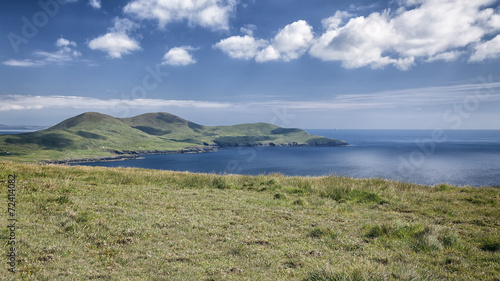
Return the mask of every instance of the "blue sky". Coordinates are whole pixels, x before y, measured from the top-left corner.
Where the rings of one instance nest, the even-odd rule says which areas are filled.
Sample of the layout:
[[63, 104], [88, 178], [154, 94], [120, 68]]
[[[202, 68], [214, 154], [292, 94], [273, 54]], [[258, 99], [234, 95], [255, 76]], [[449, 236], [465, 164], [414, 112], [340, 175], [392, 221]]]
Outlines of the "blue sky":
[[499, 0], [393, 0], [389, 1], [271, 0], [136, 0], [110, 1], [90, 0], [20, 0], [0, 2], [0, 108], [0, 124], [15, 125], [51, 125], [82, 112], [95, 111], [118, 117], [128, 117], [147, 112], [169, 112], [203, 125], [226, 125], [251, 122], [267, 122], [286, 127], [366, 129], [500, 129], [500, 15]]

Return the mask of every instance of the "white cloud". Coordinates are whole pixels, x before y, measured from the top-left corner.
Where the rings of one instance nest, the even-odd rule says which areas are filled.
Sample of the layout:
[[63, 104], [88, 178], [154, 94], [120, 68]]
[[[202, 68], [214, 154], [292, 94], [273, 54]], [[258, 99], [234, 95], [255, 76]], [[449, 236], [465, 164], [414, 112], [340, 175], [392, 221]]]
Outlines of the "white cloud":
[[124, 12], [141, 19], [157, 20], [160, 27], [164, 28], [167, 23], [186, 20], [190, 26], [199, 26], [215, 30], [229, 30], [229, 17], [235, 9], [236, 0], [135, 0], [124, 6]]
[[114, 58], [121, 58], [123, 54], [129, 54], [133, 51], [142, 50], [138, 42], [131, 38], [127, 34], [121, 33], [108, 33], [95, 39], [94, 39], [89, 42], [89, 47], [94, 50], [99, 50], [103, 51], [108, 52], [109, 57]]
[[101, 7], [101, 0], [89, 0], [89, 4], [92, 8], [96, 9], [100, 9]]
[[75, 47], [78, 45], [75, 42], [71, 41], [68, 40], [63, 38], [59, 38], [56, 42], [56, 46], [59, 47]]
[[476, 50], [470, 58], [470, 62], [475, 62], [482, 61], [486, 59], [490, 59], [499, 58], [500, 56], [500, 35], [497, 35], [496, 37], [489, 41], [477, 44], [474, 48]]
[[109, 57], [114, 58], [121, 58], [125, 54], [129, 54], [134, 51], [138, 51], [142, 49], [137, 41], [129, 36], [128, 33], [133, 30], [139, 27], [139, 25], [127, 19], [115, 18], [114, 23], [114, 27], [110, 28], [109, 32], [99, 37], [92, 39], [88, 44], [89, 48], [95, 50], [99, 50], [107, 52]]
[[261, 62], [276, 60], [280, 60], [289, 61], [297, 58], [307, 51], [313, 39], [312, 27], [308, 25], [306, 21], [300, 20], [286, 26], [281, 30], [278, 33], [270, 42], [262, 39], [257, 39], [250, 35], [247, 29], [241, 29], [248, 34], [244, 36], [233, 36], [222, 40], [213, 46], [220, 49], [231, 57], [238, 59], [250, 59], [255, 58], [256, 61]]
[[231, 57], [238, 59], [245, 59], [247, 60], [255, 57], [261, 48], [269, 44], [267, 41], [260, 39], [255, 39], [254, 37], [247, 35], [243, 36], [234, 36], [224, 39], [223, 39], [213, 46], [220, 49]]
[[[401, 7], [395, 11], [374, 12], [369, 15], [352, 18], [343, 26], [342, 21], [348, 15], [344, 12], [337, 12], [333, 17], [323, 20], [323, 24], [326, 30], [316, 41], [309, 51], [311, 55], [325, 61], [340, 61], [345, 68], [355, 68], [367, 66], [378, 68], [388, 65], [393, 65], [401, 69], [407, 69], [416, 61], [425, 61], [429, 62], [439, 60], [452, 61], [459, 57], [468, 46], [480, 43], [484, 35], [500, 30], [500, 20], [493, 10], [485, 7], [496, 2], [493, 0], [400, 0]], [[480, 58], [479, 53], [474, 59]]]
[[450, 62], [455, 60], [460, 56], [464, 54], [464, 52], [462, 51], [452, 51], [448, 52], [445, 52], [432, 56], [427, 59], [427, 62], [431, 62], [441, 60], [448, 62]]
[[182, 66], [191, 64], [196, 63], [196, 61], [191, 55], [188, 51], [192, 50], [196, 50], [193, 47], [189, 46], [182, 46], [180, 47], [176, 47], [171, 49], [164, 55], [163, 60], [161, 64], [164, 65]]
[[247, 24], [240, 28], [240, 31], [246, 35], [253, 36], [254, 31], [257, 29], [257, 26], [253, 24]]
[[345, 19], [350, 17], [353, 15], [348, 12], [344, 11], [335, 11], [337, 12], [333, 16], [326, 18], [321, 21], [324, 28], [327, 29], [335, 29], [339, 27], [344, 21]]
[[42, 66], [50, 64], [63, 64], [71, 62], [77, 59], [81, 56], [81, 53], [74, 49], [77, 45], [76, 43], [63, 38], [59, 38], [55, 44], [58, 50], [54, 52], [38, 51], [34, 52], [33, 56], [37, 58], [30, 59], [18, 60], [11, 59], [3, 62], [4, 65], [22, 67], [33, 67]]
[[3, 62], [4, 65], [22, 67], [30, 67], [39, 66], [43, 65], [43, 63], [38, 61], [30, 60], [31, 59], [19, 60], [11, 59]]
[[126, 18], [120, 18], [116, 17], [114, 20], [114, 25], [111, 29], [110, 27], [110, 32], [115, 33], [127, 33], [136, 29], [140, 27], [140, 25]]
[[331, 99], [314, 101], [310, 100], [295, 101], [277, 100], [242, 102], [228, 102], [185, 100], [141, 99], [126, 100], [116, 99], [102, 99], [89, 97], [67, 96], [40, 96], [6, 95], [0, 96], [0, 111], [14, 111], [18, 110], [70, 108], [93, 111], [97, 110], [108, 111], [123, 108], [131, 108], [149, 111], [164, 110], [168, 108], [202, 108], [206, 109], [252, 111], [259, 108], [269, 111], [278, 107], [285, 107], [290, 109], [311, 110], [336, 109], [342, 110], [377, 109], [410, 107], [432, 105], [451, 105], [464, 102], [480, 94], [488, 103], [495, 102], [500, 102], [500, 82], [485, 82], [481, 84], [466, 84], [450, 86], [422, 88], [408, 89], [364, 94], [337, 95]]
[[300, 20], [286, 26], [276, 35], [272, 41], [271, 45], [256, 56], [256, 60], [260, 62], [271, 60], [281, 59], [285, 61], [289, 61], [297, 58], [307, 51], [311, 43], [314, 36], [312, 32], [312, 28], [306, 21]]
[[277, 50], [271, 45], [270, 45], [265, 48], [257, 53], [255, 57], [256, 61], [260, 62], [264, 62], [269, 61], [278, 60], [281, 56], [280, 52]]
[[102, 99], [89, 97], [71, 96], [39, 96], [17, 95], [4, 95], [0, 97], [0, 111], [28, 110], [35, 109], [66, 108], [96, 110], [105, 110], [114, 109], [118, 107], [127, 107], [141, 109], [155, 109], [163, 107], [203, 108], [227, 108], [234, 105], [230, 103], [188, 100], [174, 100], [152, 99], [135, 99], [131, 100], [109, 99]]

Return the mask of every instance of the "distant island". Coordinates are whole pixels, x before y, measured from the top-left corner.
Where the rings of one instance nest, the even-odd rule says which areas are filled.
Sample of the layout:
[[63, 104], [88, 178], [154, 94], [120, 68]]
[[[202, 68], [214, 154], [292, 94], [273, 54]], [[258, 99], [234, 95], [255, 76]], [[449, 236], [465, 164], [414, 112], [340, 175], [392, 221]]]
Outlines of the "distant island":
[[129, 118], [118, 118], [95, 112], [88, 112], [68, 119], [52, 127], [34, 132], [11, 135], [0, 135], [0, 160], [10, 160], [22, 162], [45, 162], [60, 163], [81, 162], [101, 160], [118, 160], [137, 157], [141, 154], [194, 153], [215, 151], [220, 148], [246, 146], [348, 146], [345, 141], [312, 135], [301, 129], [291, 128], [283, 128], [269, 123], [256, 123], [227, 126], [205, 126], [191, 122], [169, 113], [148, 113]]
[[0, 131], [30, 131], [41, 130], [45, 128], [47, 128], [43, 126], [32, 126], [22, 125], [12, 126], [1, 124], [0, 125]]

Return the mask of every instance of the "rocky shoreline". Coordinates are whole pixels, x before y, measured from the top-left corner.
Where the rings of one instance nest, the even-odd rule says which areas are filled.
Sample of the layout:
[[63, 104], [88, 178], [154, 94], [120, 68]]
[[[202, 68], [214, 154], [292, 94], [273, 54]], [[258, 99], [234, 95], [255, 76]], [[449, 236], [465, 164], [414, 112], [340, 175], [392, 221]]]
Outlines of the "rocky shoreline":
[[213, 152], [217, 151], [217, 147], [211, 146], [207, 146], [203, 147], [199, 147], [189, 148], [178, 150], [125, 150], [121, 151], [115, 150], [110, 151], [118, 156], [110, 156], [93, 158], [75, 159], [64, 160], [46, 161], [42, 162], [45, 164], [76, 164], [83, 163], [104, 162], [121, 161], [131, 159], [143, 159], [140, 155], [163, 154], [176, 154], [199, 153]]
[[42, 163], [47, 164], [74, 164], [100, 162], [122, 161], [130, 159], [142, 159], [141, 155], [168, 154], [177, 154], [200, 153], [216, 152], [218, 149], [240, 147], [282, 147], [287, 146], [308, 147], [329, 146], [327, 147], [340, 146], [348, 146], [349, 144], [345, 143], [337, 144], [339, 143], [319, 144], [299, 144], [295, 142], [293, 143], [269, 143], [247, 144], [215, 145], [211, 145], [174, 150], [121, 150], [123, 151], [115, 150], [111, 150], [107, 151], [118, 155], [116, 156], [111, 156], [92, 158], [45, 161]]

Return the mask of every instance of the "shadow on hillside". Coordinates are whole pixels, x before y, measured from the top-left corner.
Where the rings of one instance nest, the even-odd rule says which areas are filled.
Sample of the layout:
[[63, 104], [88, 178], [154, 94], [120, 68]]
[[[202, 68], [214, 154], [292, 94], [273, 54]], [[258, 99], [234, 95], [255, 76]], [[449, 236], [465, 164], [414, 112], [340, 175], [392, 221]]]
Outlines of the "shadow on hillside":
[[28, 133], [26, 134], [19, 134], [14, 137], [10, 137], [5, 140], [6, 143], [13, 144], [36, 144], [45, 149], [63, 149], [72, 146], [74, 142], [70, 139], [61, 134], [53, 133], [41, 135], [36, 133]]

